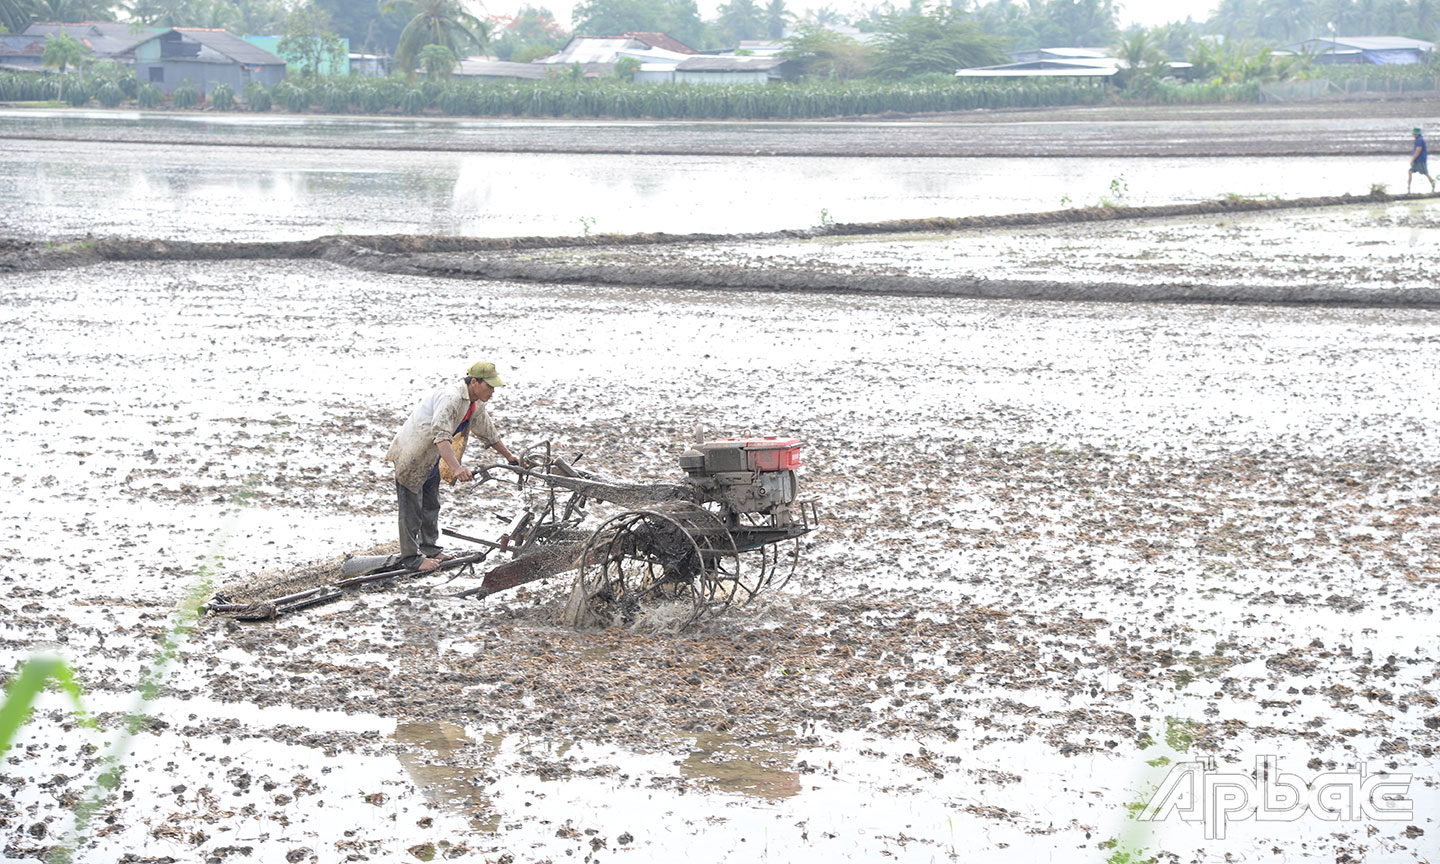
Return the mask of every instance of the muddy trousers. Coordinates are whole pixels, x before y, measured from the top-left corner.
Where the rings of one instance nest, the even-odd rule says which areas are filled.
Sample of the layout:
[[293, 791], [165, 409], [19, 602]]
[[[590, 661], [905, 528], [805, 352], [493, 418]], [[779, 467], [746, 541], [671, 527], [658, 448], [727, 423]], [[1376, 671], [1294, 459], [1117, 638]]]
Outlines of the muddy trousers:
[[439, 489], [441, 480], [437, 472], [426, 481], [419, 495], [396, 481], [399, 518], [400, 565], [411, 569], [418, 567], [424, 558], [440, 553], [438, 520], [440, 509]]

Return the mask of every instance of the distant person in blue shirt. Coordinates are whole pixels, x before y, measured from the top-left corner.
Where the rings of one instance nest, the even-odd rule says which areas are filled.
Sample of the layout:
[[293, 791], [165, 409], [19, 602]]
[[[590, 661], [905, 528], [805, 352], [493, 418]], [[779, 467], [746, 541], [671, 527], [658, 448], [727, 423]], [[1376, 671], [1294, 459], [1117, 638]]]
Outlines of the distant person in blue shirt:
[[1421, 174], [1430, 182], [1432, 193], [1436, 191], [1435, 180], [1429, 175], [1427, 163], [1427, 146], [1420, 127], [1416, 127], [1412, 130], [1414, 137], [1414, 147], [1409, 172], [1407, 176], [1407, 195], [1410, 191], [1411, 182], [1416, 173]]

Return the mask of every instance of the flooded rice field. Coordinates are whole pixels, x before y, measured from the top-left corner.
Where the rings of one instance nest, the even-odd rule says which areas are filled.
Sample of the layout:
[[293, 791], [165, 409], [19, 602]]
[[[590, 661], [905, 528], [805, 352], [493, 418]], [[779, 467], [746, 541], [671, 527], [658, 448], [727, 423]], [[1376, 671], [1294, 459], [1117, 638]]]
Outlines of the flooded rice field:
[[1269, 155], [1386, 155], [1406, 151], [1411, 126], [1429, 124], [1438, 114], [1434, 101], [1410, 100], [1251, 105], [1099, 106], [1003, 110], [814, 121], [682, 121], [522, 118], [463, 118], [225, 113], [206, 111], [145, 111], [0, 109], [0, 138], [229, 145], [492, 152], [753, 155], [829, 155], [891, 157], [936, 156], [990, 156], [995, 157], [1080, 156], [1138, 157]]
[[[74, 117], [0, 110], [0, 136], [11, 136], [0, 150], [0, 233], [27, 238], [93, 234], [203, 241], [297, 240], [336, 234], [438, 234], [472, 236], [578, 235], [608, 232], [737, 233], [802, 228], [836, 222], [1006, 214], [1115, 203], [1136, 206], [1215, 199], [1225, 195], [1292, 197], [1367, 193], [1377, 183], [1402, 192], [1411, 121], [1392, 116], [1399, 106], [1368, 106], [1379, 116], [1261, 120], [1228, 107], [1223, 114], [1118, 120], [1077, 112], [1019, 114], [1012, 122], [760, 124], [748, 139], [743, 124], [632, 124], [233, 116], [87, 112]], [[709, 153], [693, 139], [750, 140], [750, 147]], [[408, 150], [334, 149], [343, 132], [364, 147], [382, 141]], [[956, 151], [934, 148], [1006, 135], [997, 145]], [[492, 153], [463, 149], [494, 134], [508, 142]], [[145, 137], [191, 141], [191, 147], [116, 142]], [[1026, 142], [1044, 142], [1046, 158], [1022, 158]], [[1372, 147], [1353, 140], [1357, 129], [1383, 133]], [[1176, 149], [1159, 150], [1136, 143], [1171, 139]], [[581, 152], [527, 149], [523, 144], [573, 147]], [[423, 149], [438, 140], [459, 149], [437, 152]], [[866, 156], [882, 143], [889, 158]], [[1434, 106], [1409, 103], [1411, 115]], [[1108, 144], [1130, 155], [1118, 160]]]
[[[1440, 410], [1433, 397], [1440, 329], [1431, 310], [1304, 305], [1045, 302], [439, 278], [302, 260], [132, 262], [4, 274], [0, 299], [5, 509], [0, 510], [0, 663], [6, 668], [47, 647], [72, 661], [104, 734], [77, 725], [63, 696], [48, 693], [0, 767], [0, 846], [8, 859], [42, 858], [60, 844], [181, 598], [194, 589], [331, 559], [394, 539], [394, 491], [384, 452], [415, 399], [482, 356], [496, 360], [507, 383], [489, 405], [512, 448], [547, 442], [605, 476], [672, 481], [693, 434], [780, 434], [805, 440], [800, 486], [822, 515], [789, 585], [680, 634], [577, 630], [556, 623], [570, 584], [563, 576], [481, 600], [454, 598], [474, 576], [428, 575], [266, 623], [201, 618], [76, 857], [84, 861], [668, 860], [1017, 861], [1435, 860], [1440, 852], [1438, 602], [1440, 598]], [[1410, 201], [1270, 213], [936, 234], [526, 252], [530, 259], [673, 271], [721, 268], [1055, 281], [1421, 288], [1434, 274], [1435, 203]], [[1218, 793], [1255, 786], [1265, 763], [1308, 786], [1310, 808], [1195, 813], [1166, 798], [1178, 777], [1224, 778]], [[485, 538], [501, 532], [522, 501], [512, 485], [444, 489], [442, 523]], [[1363, 809], [1352, 794], [1365, 777], [1391, 784]], [[1166, 799], [1163, 819], [1132, 818]]]

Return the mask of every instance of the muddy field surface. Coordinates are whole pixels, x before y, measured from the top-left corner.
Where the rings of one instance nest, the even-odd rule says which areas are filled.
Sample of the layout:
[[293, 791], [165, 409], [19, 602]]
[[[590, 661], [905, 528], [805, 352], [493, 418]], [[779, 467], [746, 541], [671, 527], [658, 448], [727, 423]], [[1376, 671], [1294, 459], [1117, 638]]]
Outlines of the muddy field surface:
[[1413, 99], [1250, 105], [1144, 106], [1086, 106], [778, 122], [534, 119], [528, 118], [356, 117], [339, 115], [227, 114], [213, 112], [57, 111], [0, 108], [0, 138], [145, 144], [437, 151], [752, 156], [984, 157], [1388, 155], [1405, 152], [1411, 126], [1428, 124], [1440, 114], [1440, 101]]
[[[722, 287], [747, 290], [909, 294], [1007, 299], [1333, 304], [1434, 307], [1440, 300], [1440, 260], [1434, 253], [1440, 238], [1440, 200], [1428, 195], [1400, 201], [1381, 197], [1346, 204], [1337, 198], [1263, 202], [1235, 202], [1121, 210], [1083, 208], [1013, 217], [847, 226], [800, 234], [708, 239], [702, 242], [603, 243], [509, 249], [435, 250], [389, 248], [389, 256], [335, 255], [360, 267], [464, 277], [562, 279], [634, 286]], [[1270, 209], [1248, 211], [1250, 203]]]
[[1434, 193], [1394, 196], [1378, 191], [1364, 197], [1332, 196], [1290, 199], [1232, 197], [1213, 201], [1145, 207], [1075, 207], [1039, 213], [822, 225], [811, 229], [741, 234], [602, 234], [578, 237], [464, 237], [409, 235], [339, 235], [306, 241], [216, 243], [92, 236], [55, 242], [0, 237], [0, 273], [73, 268], [118, 261], [205, 261], [317, 259], [373, 272], [479, 280], [798, 293], [860, 294], [995, 299], [1284, 304], [1432, 308], [1440, 305], [1433, 243], [1440, 206]]
[[[485, 282], [375, 273], [316, 261], [142, 262], [5, 276], [3, 482], [12, 502], [0, 514], [0, 650], [7, 665], [51, 644], [72, 660], [110, 737], [179, 597], [200, 579], [248, 580], [390, 541], [395, 516], [384, 450], [415, 398], [478, 356], [496, 359], [507, 381], [491, 408], [512, 447], [549, 440], [596, 471], [633, 480], [670, 479], [693, 431], [793, 435], [806, 441], [800, 487], [823, 515], [785, 589], [682, 634], [574, 631], [557, 623], [564, 578], [480, 601], [453, 599], [473, 577], [427, 576], [266, 624], [202, 620], [82, 852], [83, 861], [640, 860], [1103, 860], [1126, 851], [1175, 861], [1311, 857], [1351, 861], [1422, 861], [1436, 858], [1440, 662], [1433, 638], [1440, 578], [1440, 435], [1432, 392], [1440, 330], [1430, 311], [962, 300]], [[1409, 774], [1413, 815], [1394, 821], [1238, 822], [1216, 840], [1199, 823], [1130, 821], [1173, 763], [1198, 757], [1242, 773], [1264, 755], [1302, 776], [1358, 770]], [[39, 857], [62, 840], [100, 746], [51, 695], [0, 769], [0, 837], [7, 858]], [[443, 523], [487, 537], [499, 533], [521, 501], [513, 487], [446, 490]]]

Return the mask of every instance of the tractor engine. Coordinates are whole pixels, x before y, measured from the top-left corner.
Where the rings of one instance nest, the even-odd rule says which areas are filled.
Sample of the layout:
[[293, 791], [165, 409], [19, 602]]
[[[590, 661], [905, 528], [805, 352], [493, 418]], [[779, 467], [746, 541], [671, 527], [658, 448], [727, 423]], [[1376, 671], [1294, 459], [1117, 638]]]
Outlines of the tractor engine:
[[680, 464], [701, 503], [718, 503], [726, 513], [727, 521], [733, 523], [739, 514], [757, 514], [771, 516], [776, 527], [789, 525], [792, 519], [790, 506], [797, 498], [796, 468], [801, 467], [799, 452], [802, 445], [798, 439], [768, 437], [721, 439], [700, 444], [680, 455]]

